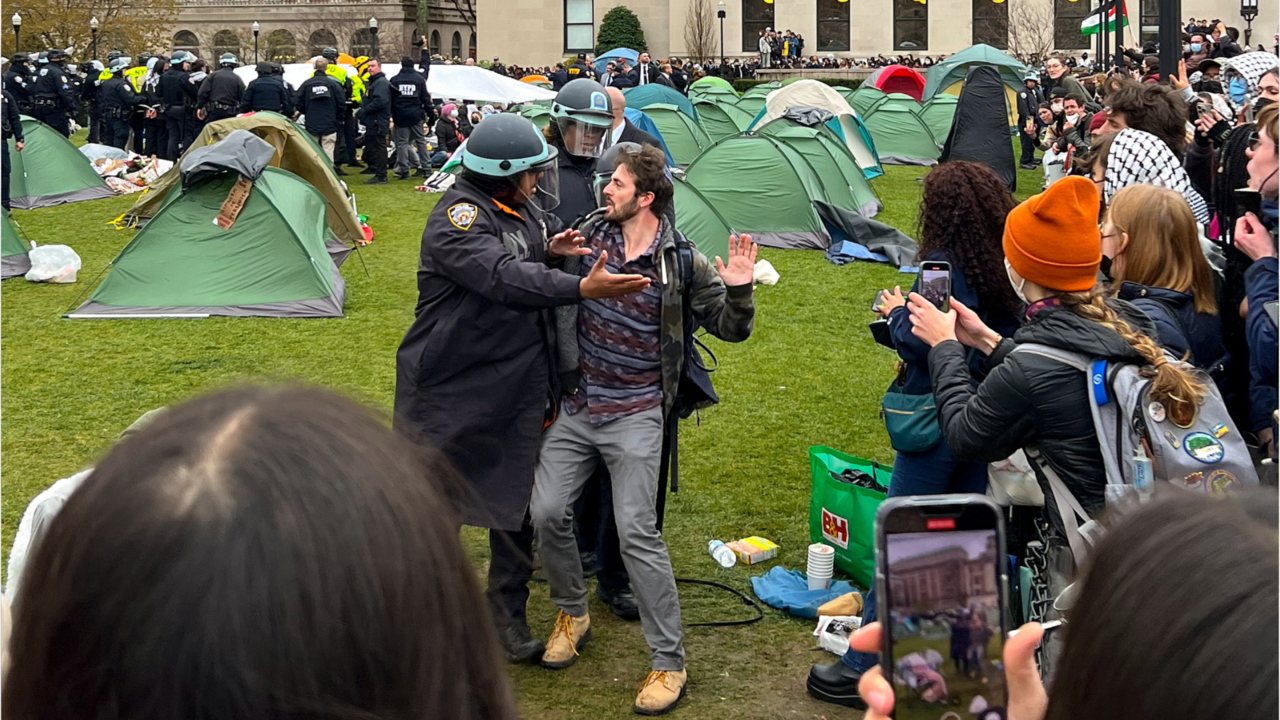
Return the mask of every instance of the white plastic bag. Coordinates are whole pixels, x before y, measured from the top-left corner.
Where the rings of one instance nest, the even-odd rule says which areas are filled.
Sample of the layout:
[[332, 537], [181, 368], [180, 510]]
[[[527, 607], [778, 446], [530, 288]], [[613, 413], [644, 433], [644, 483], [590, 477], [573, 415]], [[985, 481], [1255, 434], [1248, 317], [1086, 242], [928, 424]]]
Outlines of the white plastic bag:
[[33, 248], [29, 254], [32, 269], [24, 276], [28, 282], [44, 282], [62, 284], [67, 284], [76, 282], [77, 271], [81, 268], [81, 260], [74, 250], [64, 245], [44, 245]]
[[999, 505], [1044, 506], [1044, 496], [1034, 471], [1022, 450], [1018, 450], [1008, 458], [989, 465], [989, 475], [988, 496]]
[[753, 275], [754, 282], [765, 285], [776, 285], [780, 279], [780, 275], [771, 263], [761, 258], [754, 266]]

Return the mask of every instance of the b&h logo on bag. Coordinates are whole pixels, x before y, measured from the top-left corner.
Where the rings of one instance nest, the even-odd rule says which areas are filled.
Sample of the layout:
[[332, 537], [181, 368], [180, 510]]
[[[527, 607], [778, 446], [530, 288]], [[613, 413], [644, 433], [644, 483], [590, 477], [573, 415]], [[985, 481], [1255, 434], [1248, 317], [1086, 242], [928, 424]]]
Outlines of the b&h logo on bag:
[[848, 519], [830, 513], [824, 506], [822, 510], [822, 533], [824, 538], [843, 549], [848, 549], [849, 533]]

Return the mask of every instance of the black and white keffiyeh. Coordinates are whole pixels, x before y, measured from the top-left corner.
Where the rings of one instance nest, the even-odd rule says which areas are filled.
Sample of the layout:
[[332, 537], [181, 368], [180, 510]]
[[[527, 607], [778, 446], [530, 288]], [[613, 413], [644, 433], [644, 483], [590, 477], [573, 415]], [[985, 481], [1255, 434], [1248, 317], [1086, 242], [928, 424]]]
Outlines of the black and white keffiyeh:
[[1248, 92], [1253, 94], [1258, 92], [1258, 84], [1263, 75], [1280, 63], [1276, 55], [1268, 52], [1255, 51], [1239, 55], [1235, 57], [1221, 61], [1221, 70], [1224, 76], [1229, 75], [1229, 71], [1234, 71], [1243, 77], [1248, 85]]
[[1173, 190], [1183, 195], [1200, 224], [1207, 224], [1210, 220], [1206, 203], [1193, 187], [1187, 174], [1169, 146], [1153, 134], [1140, 130], [1130, 128], [1121, 131], [1113, 141], [1108, 156], [1104, 179], [1104, 198], [1108, 203], [1119, 190], [1132, 185], [1148, 184]]

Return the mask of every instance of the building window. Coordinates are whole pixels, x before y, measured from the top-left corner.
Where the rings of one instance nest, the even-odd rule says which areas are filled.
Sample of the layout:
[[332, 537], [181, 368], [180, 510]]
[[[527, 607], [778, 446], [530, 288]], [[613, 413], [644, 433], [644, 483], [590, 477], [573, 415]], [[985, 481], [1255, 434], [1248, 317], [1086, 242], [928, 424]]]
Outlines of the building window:
[[281, 29], [270, 32], [266, 35], [262, 46], [263, 59], [270, 62], [287, 63], [293, 63], [297, 61], [297, 52], [295, 39], [291, 32]]
[[1008, 11], [1009, 0], [972, 0], [972, 44], [986, 44], [999, 49], [1006, 49], [1008, 45]]
[[928, 49], [928, 5], [920, 0], [893, 0], [894, 14], [894, 50], [919, 51]]
[[1090, 3], [1086, 0], [1054, 0], [1055, 23], [1054, 42], [1055, 47], [1062, 50], [1089, 49], [1091, 44], [1089, 36], [1084, 35], [1081, 31], [1081, 24], [1092, 12]]
[[320, 29], [311, 33], [308, 40], [309, 51], [310, 57], [316, 57], [321, 55], [324, 48], [329, 47], [337, 48], [337, 39], [333, 32], [327, 29]]
[[200, 54], [199, 41], [196, 35], [190, 31], [184, 30], [176, 33], [173, 38], [173, 47], [174, 51], [188, 51], [197, 56]]
[[1158, 0], [1140, 0], [1140, 42], [1159, 42], [1159, 29], [1160, 17]]
[[430, 34], [429, 47], [429, 54], [433, 56], [440, 54], [441, 40], [439, 30], [432, 30]]
[[213, 38], [211, 48], [213, 61], [211, 65], [215, 64], [222, 54], [227, 53], [231, 53], [240, 59], [240, 40], [238, 35], [233, 30], [224, 30], [217, 31]]
[[566, 52], [591, 52], [594, 48], [594, 31], [593, 0], [564, 0], [564, 15], [565, 19], [564, 46]]
[[468, 42], [468, 54], [471, 59], [476, 59], [477, 55], [477, 50], [476, 37], [475, 33], [471, 33]]
[[817, 48], [818, 52], [846, 51], [850, 50], [850, 0], [817, 0]]
[[774, 6], [772, 1], [760, 0], [742, 0], [742, 27], [743, 51], [755, 53], [759, 51], [759, 40], [761, 32], [768, 28], [772, 28], [774, 23]]
[[350, 54], [354, 57], [367, 57], [372, 55], [372, 34], [368, 28], [359, 28], [352, 36], [350, 42]]
[[450, 56], [454, 58], [460, 58], [462, 50], [462, 41], [460, 32], [455, 31], [452, 36], [451, 41], [451, 52]]

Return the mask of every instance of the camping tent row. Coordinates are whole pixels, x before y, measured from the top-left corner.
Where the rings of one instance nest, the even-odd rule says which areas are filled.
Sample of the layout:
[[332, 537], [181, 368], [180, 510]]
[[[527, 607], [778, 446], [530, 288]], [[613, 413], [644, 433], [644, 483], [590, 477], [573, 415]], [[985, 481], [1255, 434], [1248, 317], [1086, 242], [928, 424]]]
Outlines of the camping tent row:
[[970, 70], [975, 67], [988, 66], [995, 68], [1004, 85], [1008, 106], [1008, 127], [1016, 126], [1017, 95], [1024, 90], [1023, 79], [1027, 72], [1027, 67], [1006, 53], [985, 44], [978, 44], [956, 53], [930, 68], [927, 75], [923, 96], [927, 100], [943, 93], [959, 96]]
[[66, 138], [50, 127], [31, 117], [21, 116], [24, 139], [24, 149], [17, 153], [14, 138], [7, 139], [11, 168], [9, 179], [11, 204], [14, 209], [31, 209], [114, 196], [114, 192], [96, 172], [86, 157]]
[[[939, 142], [925, 119], [922, 105], [907, 95], [899, 93], [885, 94], [878, 90], [872, 89], [865, 92], [859, 89], [864, 99], [873, 96], [866, 111], [862, 113], [862, 119], [873, 140], [881, 161], [890, 164], [917, 165], [934, 165], [940, 156]], [[880, 96], [871, 95], [880, 92]]]

